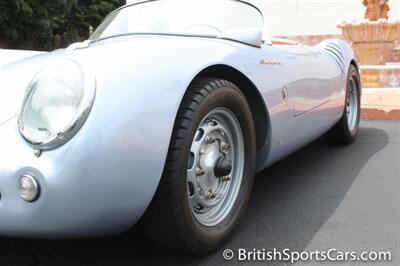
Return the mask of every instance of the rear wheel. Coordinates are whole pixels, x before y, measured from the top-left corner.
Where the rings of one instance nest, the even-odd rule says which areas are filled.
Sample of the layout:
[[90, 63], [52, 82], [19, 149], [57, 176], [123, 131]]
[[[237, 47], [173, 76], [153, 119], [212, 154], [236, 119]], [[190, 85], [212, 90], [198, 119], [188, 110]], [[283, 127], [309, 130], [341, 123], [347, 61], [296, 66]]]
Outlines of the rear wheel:
[[355, 139], [359, 130], [361, 98], [361, 91], [360, 80], [358, 72], [356, 68], [352, 65], [350, 65], [348, 76], [346, 91], [346, 98], [344, 111], [342, 117], [338, 122], [326, 135], [327, 141], [334, 143], [347, 144], [352, 143]]
[[179, 110], [174, 129], [164, 173], [154, 199], [145, 215], [144, 222], [148, 235], [158, 243], [168, 248], [193, 253], [203, 253], [214, 250], [224, 243], [237, 225], [244, 213], [250, 197], [254, 177], [255, 159], [255, 131], [251, 111], [245, 98], [239, 89], [233, 84], [225, 80], [213, 79], [204, 79], [192, 84], [185, 96]]

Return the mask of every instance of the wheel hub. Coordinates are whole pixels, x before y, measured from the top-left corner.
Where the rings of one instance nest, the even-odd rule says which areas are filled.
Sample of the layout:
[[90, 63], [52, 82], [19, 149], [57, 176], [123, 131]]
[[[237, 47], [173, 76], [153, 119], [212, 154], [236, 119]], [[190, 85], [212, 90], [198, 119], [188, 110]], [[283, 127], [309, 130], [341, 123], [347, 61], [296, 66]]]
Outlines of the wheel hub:
[[200, 125], [195, 136], [192, 144], [188, 166], [188, 173], [187, 177], [188, 189], [188, 196], [192, 209], [193, 213], [200, 223], [211, 226], [219, 221], [228, 214], [233, 204], [238, 192], [240, 186], [243, 170], [243, 138], [239, 123], [230, 111], [220, 108], [210, 113], [203, 121]]
[[211, 144], [206, 143], [204, 148], [201, 153], [200, 158], [200, 167], [205, 173], [199, 180], [199, 186], [202, 190], [206, 191], [211, 190], [213, 193], [218, 187], [220, 182], [214, 172], [217, 163], [222, 155], [218, 145], [219, 140]]

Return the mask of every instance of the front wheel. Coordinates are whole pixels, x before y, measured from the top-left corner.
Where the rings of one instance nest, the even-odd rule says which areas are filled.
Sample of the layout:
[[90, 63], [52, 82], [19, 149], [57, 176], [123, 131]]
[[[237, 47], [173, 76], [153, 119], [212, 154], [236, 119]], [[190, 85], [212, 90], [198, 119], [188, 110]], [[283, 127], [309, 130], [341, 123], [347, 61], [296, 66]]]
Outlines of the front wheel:
[[346, 94], [345, 106], [343, 114], [341, 118], [337, 123], [331, 130], [326, 133], [326, 139], [330, 142], [334, 143], [347, 144], [352, 143], [355, 139], [359, 130], [360, 115], [361, 107], [361, 92], [360, 79], [359, 74], [356, 68], [352, 65], [350, 65], [347, 81]]
[[254, 177], [256, 147], [254, 125], [250, 109], [245, 97], [235, 85], [227, 81], [218, 79], [203, 79], [191, 85], [181, 104], [175, 124], [164, 173], [155, 196], [144, 218], [144, 224], [148, 235], [158, 243], [168, 248], [191, 253], [203, 253], [214, 250], [223, 244], [237, 225], [244, 213], [249, 201]]

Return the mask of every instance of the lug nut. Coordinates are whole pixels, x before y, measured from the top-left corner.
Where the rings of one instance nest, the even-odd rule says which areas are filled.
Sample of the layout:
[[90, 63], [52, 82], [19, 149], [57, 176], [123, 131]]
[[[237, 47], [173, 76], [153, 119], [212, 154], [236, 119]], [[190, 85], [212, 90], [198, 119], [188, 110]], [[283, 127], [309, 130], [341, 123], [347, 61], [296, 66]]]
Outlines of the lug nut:
[[223, 182], [226, 182], [231, 180], [231, 177], [229, 176], [224, 176], [222, 179]]
[[205, 173], [203, 169], [199, 168], [197, 168], [196, 171], [196, 175], [199, 176], [203, 176]]
[[230, 145], [227, 143], [223, 142], [222, 144], [222, 148], [224, 151], [228, 151], [230, 149]]
[[210, 190], [207, 191], [205, 197], [206, 195], [206, 199], [210, 199], [215, 198], [215, 194]]
[[212, 144], [216, 142], [214, 141], [216, 141], [214, 137], [208, 136], [206, 139], [206, 140], [208, 144]]

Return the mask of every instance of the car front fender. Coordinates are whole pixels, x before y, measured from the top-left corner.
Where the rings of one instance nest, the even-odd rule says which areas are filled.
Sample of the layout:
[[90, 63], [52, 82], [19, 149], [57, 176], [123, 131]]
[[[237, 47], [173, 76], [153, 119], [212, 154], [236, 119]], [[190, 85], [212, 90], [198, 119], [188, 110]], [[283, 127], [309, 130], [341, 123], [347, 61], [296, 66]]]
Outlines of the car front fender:
[[[202, 49], [207, 43], [196, 42], [185, 49], [185, 41], [166, 41], [163, 49], [155, 50], [156, 43], [143, 42], [141, 47], [130, 42], [124, 42], [110, 46], [105, 45], [77, 51], [65, 51], [64, 56], [78, 61], [83, 67], [92, 71], [96, 77], [96, 98], [90, 114], [86, 122], [75, 136], [64, 145], [54, 150], [42, 152], [39, 157], [35, 156], [32, 148], [23, 140], [18, 131], [16, 119], [12, 119], [0, 127], [0, 143], [2, 150], [0, 157], [0, 235], [28, 237], [74, 237], [107, 235], [127, 230], [140, 219], [152, 200], [163, 172], [176, 115], [186, 89], [199, 72], [213, 64], [229, 64], [240, 69], [231, 56], [239, 44], [226, 45], [226, 42], [216, 40], [207, 57], [193, 53], [193, 49]], [[41, 185], [41, 194], [37, 201], [29, 204], [18, 197], [16, 184], [19, 177], [27, 173], [34, 175]], [[167, 52], [180, 50], [174, 46], [179, 44], [182, 50], [181, 59], [176, 60], [177, 55]], [[131, 52], [136, 50], [141, 51], [155, 51], [150, 55]]]

